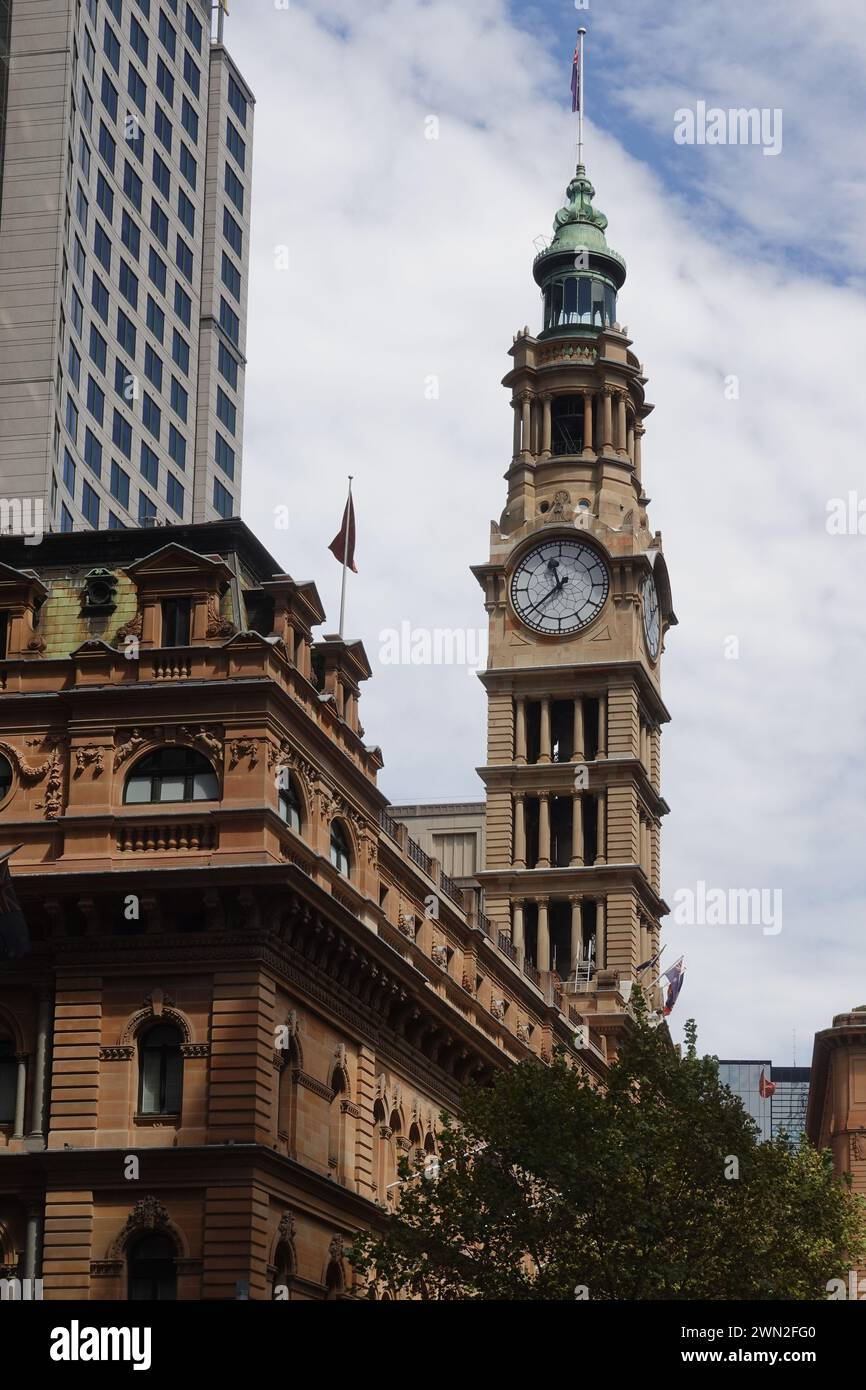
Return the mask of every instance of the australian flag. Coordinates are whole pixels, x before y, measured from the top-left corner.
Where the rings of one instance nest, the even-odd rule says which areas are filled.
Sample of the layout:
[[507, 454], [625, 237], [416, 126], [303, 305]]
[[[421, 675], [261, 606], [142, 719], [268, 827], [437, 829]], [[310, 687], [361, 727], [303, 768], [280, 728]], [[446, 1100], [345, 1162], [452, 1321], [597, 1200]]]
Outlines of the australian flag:
[[30, 944], [27, 926], [14, 886], [9, 866], [10, 857], [22, 846], [19, 845], [0, 854], [0, 963], [13, 960], [25, 954], [29, 949]]
[[580, 91], [580, 69], [579, 44], [574, 50], [571, 82], [572, 104], [572, 111], [577, 113], [580, 109], [581, 94]]
[[661, 978], [668, 980], [668, 989], [664, 1007], [664, 1015], [669, 1016], [673, 1009], [683, 984], [685, 970], [682, 956]]

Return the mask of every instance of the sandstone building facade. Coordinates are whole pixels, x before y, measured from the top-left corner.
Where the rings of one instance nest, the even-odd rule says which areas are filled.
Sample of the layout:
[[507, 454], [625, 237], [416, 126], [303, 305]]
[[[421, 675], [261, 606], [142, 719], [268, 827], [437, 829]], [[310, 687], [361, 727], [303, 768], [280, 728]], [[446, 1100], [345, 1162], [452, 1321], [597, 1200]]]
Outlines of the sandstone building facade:
[[292, 580], [239, 520], [173, 528], [52, 535], [37, 550], [10, 540], [0, 566], [0, 851], [12, 850], [12, 878], [28, 924], [30, 949], [0, 963], [0, 1265], [6, 1277], [43, 1278], [46, 1299], [359, 1297], [344, 1255], [354, 1231], [394, 1208], [397, 1159], [434, 1154], [440, 1110], [455, 1110], [461, 1084], [531, 1055], [544, 1059], [559, 1045], [603, 1084], [607, 1047], [601, 1032], [579, 1034], [557, 982], [524, 971], [509, 938], [392, 817], [375, 780], [383, 759], [359, 723], [360, 688], [371, 672], [361, 643], [315, 634], [325, 618], [314, 584]]

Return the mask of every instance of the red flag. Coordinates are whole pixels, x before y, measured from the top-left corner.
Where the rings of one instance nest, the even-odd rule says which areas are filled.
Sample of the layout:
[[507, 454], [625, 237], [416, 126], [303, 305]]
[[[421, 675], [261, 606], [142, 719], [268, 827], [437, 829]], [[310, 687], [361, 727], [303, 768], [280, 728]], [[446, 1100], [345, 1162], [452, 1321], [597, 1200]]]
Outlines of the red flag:
[[769, 1099], [774, 1095], [776, 1088], [776, 1084], [771, 1081], [767, 1081], [765, 1077], [765, 1071], [762, 1069], [759, 1080], [759, 1094], [761, 1098]]
[[344, 512], [340, 531], [328, 548], [339, 562], [348, 566], [353, 572], [357, 573], [354, 556], [356, 531], [353, 501], [350, 493]]

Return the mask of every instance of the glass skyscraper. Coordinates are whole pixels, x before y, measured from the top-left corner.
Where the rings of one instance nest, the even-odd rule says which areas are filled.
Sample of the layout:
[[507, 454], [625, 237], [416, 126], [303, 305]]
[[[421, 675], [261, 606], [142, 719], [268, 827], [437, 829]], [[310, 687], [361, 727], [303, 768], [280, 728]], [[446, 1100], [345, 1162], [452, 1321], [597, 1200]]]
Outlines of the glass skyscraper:
[[[762, 1141], [778, 1137], [784, 1129], [796, 1144], [804, 1128], [810, 1076], [810, 1069], [797, 1067], [774, 1067], [770, 1059], [762, 1060], [719, 1060], [719, 1078], [741, 1100], [746, 1111], [758, 1126]], [[762, 1071], [766, 1082], [776, 1086], [772, 1096], [760, 1096], [760, 1079]]]
[[0, 191], [0, 530], [20, 530], [15, 517], [38, 504], [45, 531], [212, 520], [239, 513], [254, 98], [221, 42], [222, 9], [213, 36], [211, 6], [198, 0], [3, 0], [0, 12]]

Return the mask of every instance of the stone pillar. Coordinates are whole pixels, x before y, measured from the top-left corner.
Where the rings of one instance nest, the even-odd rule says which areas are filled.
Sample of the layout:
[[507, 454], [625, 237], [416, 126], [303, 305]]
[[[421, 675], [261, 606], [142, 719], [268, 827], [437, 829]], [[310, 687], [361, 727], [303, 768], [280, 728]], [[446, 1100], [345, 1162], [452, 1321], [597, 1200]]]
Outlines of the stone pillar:
[[549, 971], [550, 965], [549, 911], [548, 906], [549, 901], [546, 897], [538, 899], [537, 960], [536, 965], [538, 970], [542, 972]]
[[521, 697], [515, 700], [515, 762], [522, 765], [526, 764], [527, 757], [526, 736], [526, 699]]
[[582, 794], [578, 792], [573, 795], [572, 855], [571, 860], [571, 866], [582, 866], [584, 862], [583, 853], [583, 801]]
[[602, 433], [601, 442], [603, 450], [613, 450], [612, 398], [613, 394], [611, 387], [604, 387], [602, 394]]
[[546, 459], [551, 457], [552, 426], [552, 398], [550, 394], [545, 394], [541, 397], [542, 405], [542, 430], [541, 453], [542, 458]]
[[547, 696], [541, 699], [540, 740], [539, 763], [550, 763], [552, 759], [551, 724], [551, 701]]
[[514, 900], [513, 905], [512, 936], [512, 944], [518, 952], [518, 960], [522, 958], [524, 951], [525, 944], [524, 921], [524, 900]]
[[38, 1278], [41, 1262], [40, 1242], [41, 1208], [36, 1205], [30, 1205], [27, 1211], [24, 1258], [24, 1278], [32, 1280]]
[[51, 1018], [51, 996], [46, 990], [39, 994], [37, 1022], [37, 1035], [33, 1082], [31, 1124], [30, 1139], [42, 1139], [44, 1144], [46, 1127], [45, 1120], [45, 1102], [46, 1058], [48, 1042], [48, 1034]]
[[605, 759], [607, 755], [607, 694], [601, 694], [598, 700], [598, 744], [597, 759]]
[[585, 392], [583, 396], [584, 420], [584, 452], [591, 452], [593, 449], [593, 392]]
[[626, 412], [626, 398], [624, 393], [617, 393], [617, 452], [621, 454], [626, 453], [627, 435]]
[[634, 463], [634, 443], [635, 439], [634, 428], [634, 419], [633, 415], [629, 415], [628, 419], [627, 436], [627, 451], [629, 459]]
[[539, 855], [536, 867], [543, 868], [550, 868], [550, 792], [541, 792], [538, 797], [539, 805]]
[[597, 843], [596, 864], [603, 864], [607, 862], [606, 849], [606, 791], [602, 790], [597, 794]]
[[573, 761], [577, 763], [584, 761], [584, 718], [583, 699], [579, 695], [574, 702]]
[[596, 954], [595, 959], [597, 968], [606, 968], [606, 899], [599, 899], [596, 904]]
[[515, 868], [526, 868], [525, 795], [522, 791], [514, 795], [514, 847], [513, 864]]
[[27, 1053], [16, 1053], [17, 1069], [17, 1081], [14, 1120], [13, 1139], [23, 1139], [24, 1134], [26, 1090], [27, 1066]]
[[641, 465], [641, 444], [642, 438], [645, 433], [645, 429], [642, 425], [636, 424], [634, 431], [634, 449], [633, 460], [636, 476], [640, 479]]
[[519, 398], [515, 398], [511, 402], [514, 414], [513, 443], [513, 458], [517, 459], [521, 451], [521, 408]]
[[520, 398], [522, 413], [522, 454], [525, 459], [530, 459], [532, 443], [531, 436], [531, 396], [529, 392], [522, 392]]
[[576, 966], [582, 955], [582, 934], [581, 897], [572, 895], [569, 900], [571, 905], [571, 972], [575, 971]]

